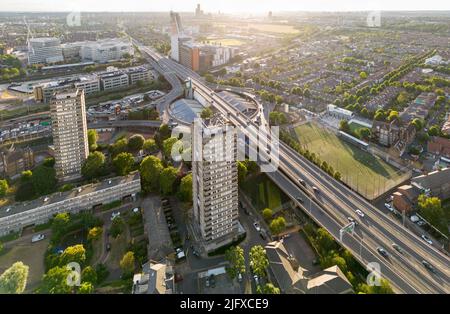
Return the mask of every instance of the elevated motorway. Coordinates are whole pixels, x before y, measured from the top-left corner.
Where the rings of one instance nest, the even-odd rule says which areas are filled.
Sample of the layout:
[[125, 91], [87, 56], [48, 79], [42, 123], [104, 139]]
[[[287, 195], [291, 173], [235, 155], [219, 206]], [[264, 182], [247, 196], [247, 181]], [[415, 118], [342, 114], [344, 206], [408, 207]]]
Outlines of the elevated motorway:
[[[396, 292], [403, 293], [449, 293], [449, 272], [450, 258], [438, 248], [428, 244], [397, 222], [378, 210], [363, 198], [324, 172], [280, 141], [279, 152], [279, 165], [278, 170], [267, 174], [288, 196], [320, 225], [325, 228], [366, 267], [370, 263], [375, 262], [379, 264], [382, 277], [388, 279]], [[198, 75], [169, 59], [162, 57], [148, 48], [142, 46], [141, 50], [145, 52], [161, 65], [161, 70], [175, 73], [182, 81], [191, 78], [196, 92], [209, 101], [216, 108], [229, 118], [231, 122], [241, 129], [251, 141], [256, 141], [256, 130], [259, 126], [252, 121], [241, 115], [231, 106], [207, 86]], [[354, 218], [358, 224], [353, 235], [345, 234], [341, 242], [339, 238], [339, 229], [348, 224], [348, 217]], [[422, 264], [423, 259], [432, 264], [436, 271], [435, 273], [428, 271]], [[383, 247], [389, 254], [388, 258], [382, 257], [377, 251], [377, 247]], [[403, 248], [403, 253], [398, 253], [392, 246], [393, 242]], [[360, 210], [366, 215], [362, 217], [355, 214], [356, 209]], [[299, 179], [306, 181], [306, 188], [299, 183]], [[313, 191], [312, 186], [318, 187], [319, 193]], [[249, 130], [248, 126], [253, 126], [255, 131]], [[266, 122], [261, 124], [266, 127]], [[259, 151], [265, 152], [266, 148]], [[296, 198], [302, 198], [301, 202]]]

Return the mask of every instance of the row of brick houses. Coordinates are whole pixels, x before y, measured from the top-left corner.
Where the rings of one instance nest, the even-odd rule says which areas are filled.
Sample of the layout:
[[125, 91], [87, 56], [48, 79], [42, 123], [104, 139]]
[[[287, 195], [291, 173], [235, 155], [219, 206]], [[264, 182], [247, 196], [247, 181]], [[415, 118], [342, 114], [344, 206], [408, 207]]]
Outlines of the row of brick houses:
[[411, 184], [400, 186], [393, 194], [393, 204], [395, 208], [401, 212], [410, 213], [414, 211], [419, 195], [424, 194], [430, 196], [434, 196], [438, 197], [442, 200], [450, 198], [450, 168], [444, 168], [444, 169], [431, 172], [425, 175], [418, 176], [411, 179]]
[[446, 158], [450, 158], [450, 139], [435, 136], [430, 138], [427, 144], [427, 151], [432, 154], [439, 156], [445, 157]]

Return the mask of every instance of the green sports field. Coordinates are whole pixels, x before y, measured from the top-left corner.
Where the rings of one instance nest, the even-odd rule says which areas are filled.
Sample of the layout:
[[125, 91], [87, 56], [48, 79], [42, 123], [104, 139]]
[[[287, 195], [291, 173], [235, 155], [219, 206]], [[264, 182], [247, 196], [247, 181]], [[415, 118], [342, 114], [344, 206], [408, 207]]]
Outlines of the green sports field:
[[336, 170], [340, 172], [344, 181], [351, 187], [369, 199], [373, 199], [394, 185], [401, 183], [404, 178], [403, 173], [399, 173], [397, 169], [391, 166], [379, 158], [374, 156], [369, 153], [364, 151], [353, 145], [343, 141], [336, 135], [330, 131], [311, 122], [297, 127], [295, 131], [301, 145], [305, 148], [319, 156], [322, 161], [325, 161], [332, 166]]

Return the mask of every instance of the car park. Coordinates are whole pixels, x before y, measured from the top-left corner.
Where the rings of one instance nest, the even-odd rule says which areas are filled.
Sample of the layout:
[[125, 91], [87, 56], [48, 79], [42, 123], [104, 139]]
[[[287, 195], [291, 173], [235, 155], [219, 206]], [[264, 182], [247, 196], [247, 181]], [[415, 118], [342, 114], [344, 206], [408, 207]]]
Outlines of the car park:
[[433, 243], [432, 240], [425, 235], [421, 235], [421, 238], [430, 245], [434, 244]]

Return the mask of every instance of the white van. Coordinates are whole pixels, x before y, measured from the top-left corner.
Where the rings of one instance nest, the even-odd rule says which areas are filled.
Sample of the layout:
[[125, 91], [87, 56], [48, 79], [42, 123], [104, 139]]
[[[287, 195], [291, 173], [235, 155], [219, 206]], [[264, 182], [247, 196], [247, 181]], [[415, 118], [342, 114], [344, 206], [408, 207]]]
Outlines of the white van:
[[45, 235], [43, 234], [38, 234], [33, 236], [31, 241], [32, 243], [40, 241], [44, 239], [45, 237]]

